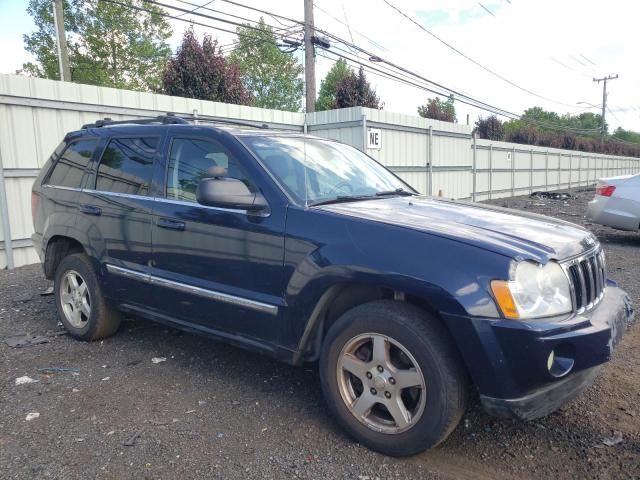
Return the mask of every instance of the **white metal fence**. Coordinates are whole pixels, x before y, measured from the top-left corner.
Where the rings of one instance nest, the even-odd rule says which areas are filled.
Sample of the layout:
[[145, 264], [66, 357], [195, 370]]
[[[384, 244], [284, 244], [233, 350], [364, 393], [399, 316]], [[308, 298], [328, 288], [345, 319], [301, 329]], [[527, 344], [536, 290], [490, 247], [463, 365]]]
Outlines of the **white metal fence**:
[[[30, 241], [32, 230], [30, 206], [30, 193], [33, 180], [50, 154], [67, 132], [106, 116], [116, 119], [152, 117], [167, 112], [246, 120], [268, 123], [271, 127], [299, 131], [342, 141], [363, 150], [396, 173], [421, 192], [434, 195], [442, 191], [444, 196], [480, 200], [528, 193], [532, 191], [570, 188], [592, 184], [598, 177], [640, 172], [640, 159], [603, 155], [473, 139], [471, 127], [359, 107], [308, 114], [277, 111], [146, 93], [83, 85], [11, 75], [0, 75], [0, 249], [0, 268], [18, 266], [39, 261]], [[379, 148], [367, 148], [367, 133], [371, 129], [380, 130]]]

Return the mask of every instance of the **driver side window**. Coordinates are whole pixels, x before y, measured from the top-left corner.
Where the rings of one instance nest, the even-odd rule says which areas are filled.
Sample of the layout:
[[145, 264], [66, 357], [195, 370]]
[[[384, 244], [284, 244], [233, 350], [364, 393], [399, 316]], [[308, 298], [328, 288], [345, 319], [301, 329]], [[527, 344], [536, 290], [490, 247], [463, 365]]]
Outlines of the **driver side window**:
[[207, 140], [184, 138], [175, 138], [172, 143], [168, 162], [166, 196], [169, 199], [192, 202], [196, 203], [196, 193], [199, 182], [207, 176], [207, 171], [213, 167], [221, 167], [227, 170], [227, 177], [242, 180], [252, 192], [254, 190], [244, 168], [234, 156], [220, 143], [214, 140]]

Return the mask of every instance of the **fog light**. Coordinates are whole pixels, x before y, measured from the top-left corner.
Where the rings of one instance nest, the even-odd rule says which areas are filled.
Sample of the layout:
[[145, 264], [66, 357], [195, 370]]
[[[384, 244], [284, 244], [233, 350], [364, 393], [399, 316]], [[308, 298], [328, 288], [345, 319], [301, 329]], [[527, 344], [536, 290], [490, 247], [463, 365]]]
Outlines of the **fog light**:
[[559, 378], [566, 376], [573, 368], [575, 361], [575, 348], [569, 344], [563, 344], [558, 346], [553, 350], [550, 353], [547, 360], [547, 368], [552, 377]]

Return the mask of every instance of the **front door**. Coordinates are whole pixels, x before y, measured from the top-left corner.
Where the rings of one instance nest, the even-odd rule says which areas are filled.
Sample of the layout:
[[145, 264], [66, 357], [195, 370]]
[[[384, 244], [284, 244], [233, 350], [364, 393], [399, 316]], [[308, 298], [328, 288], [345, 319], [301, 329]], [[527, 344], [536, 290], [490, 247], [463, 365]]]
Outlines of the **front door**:
[[[164, 198], [158, 198], [154, 210], [152, 230], [153, 247], [151, 277], [157, 308], [176, 319], [232, 336], [252, 337], [264, 341], [275, 341], [279, 330], [277, 323], [283, 302], [284, 279], [283, 274], [285, 204], [265, 182], [265, 175], [236, 140], [212, 130], [210, 136], [195, 137], [177, 136], [170, 137], [164, 173], [165, 185]], [[196, 203], [197, 184], [211, 167], [225, 167], [228, 176], [242, 180], [252, 189], [260, 190], [271, 205], [269, 211], [259, 214], [251, 214], [244, 210], [207, 207]]]

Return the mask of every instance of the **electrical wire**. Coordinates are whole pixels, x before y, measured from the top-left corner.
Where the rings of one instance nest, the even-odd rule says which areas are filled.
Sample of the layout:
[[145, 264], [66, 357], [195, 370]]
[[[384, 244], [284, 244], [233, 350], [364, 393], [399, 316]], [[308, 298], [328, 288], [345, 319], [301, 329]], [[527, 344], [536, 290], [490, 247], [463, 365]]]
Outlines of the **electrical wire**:
[[[388, 71], [383, 73], [394, 76], [397, 80], [412, 83], [406, 79], [399, 76], [404, 74], [416, 78], [420, 81], [441, 89], [427, 88], [423, 85], [419, 87], [436, 94], [446, 96], [453, 94], [456, 101], [493, 113], [513, 119], [520, 119], [528, 123], [547, 128], [563, 130], [586, 134], [599, 129], [580, 129], [531, 120], [504, 109], [483, 102], [463, 93], [440, 84], [398, 65], [386, 60], [382, 60], [386, 65], [398, 71], [392, 74]], [[265, 14], [275, 16], [299, 25], [304, 25], [304, 22], [296, 20], [277, 14], [229, 0], [219, 0]], [[360, 47], [324, 30], [315, 28], [315, 30], [327, 36], [348, 47], [353, 48], [365, 54], [371, 58], [373, 54]], [[176, 18], [179, 20], [230, 33], [251, 38], [256, 37], [241, 34], [215, 26], [180, 18]], [[197, 12], [198, 16], [229, 24], [239, 25], [239, 23]], [[150, 11], [141, 7], [126, 4], [113, 0], [101, 0], [142, 11]], [[144, 0], [149, 3], [180, 11], [186, 11], [178, 7], [173, 7], [154, 0]], [[153, 12], [162, 16], [176, 19], [175, 16], [165, 13]], [[350, 58], [351, 61], [364, 66], [359, 60]], [[381, 71], [368, 65], [369, 69]], [[260, 28], [250, 27], [255, 31]], [[338, 54], [346, 59], [346, 55]]]
[[[353, 32], [362, 37], [372, 45], [384, 51], [388, 51], [388, 49], [378, 43], [362, 33], [354, 29], [353, 28]], [[315, 9], [319, 10], [332, 19], [345, 26], [348, 28], [350, 28], [348, 24], [333, 15], [318, 5], [314, 4]]]
[[450, 49], [461, 56], [487, 72], [506, 83], [524, 92], [543, 100], [551, 102], [562, 106], [575, 107], [575, 106], [546, 97], [521, 86], [498, 73], [467, 55], [451, 44], [441, 38], [425, 27], [420, 23], [391, 3], [387, 0], [382, 0], [387, 5], [412, 23]]
[[[143, 12], [152, 13], [167, 18], [184, 22], [190, 24], [204, 27], [242, 37], [250, 38], [255, 40], [255, 36], [246, 34], [243, 34], [217, 26], [196, 21], [192, 19], [181, 18], [167, 13], [152, 11], [145, 8], [134, 5], [122, 3], [122, 2], [114, 0], [98, 0], [101, 1], [106, 2]], [[276, 37], [282, 38], [286, 38], [286, 35], [276, 35]], [[150, 0], [144, 0], [145, 2], [152, 3], [157, 3]], [[255, 27], [252, 27], [253, 30], [261, 30]], [[226, 23], [222, 18], [221, 22]], [[177, 7], [167, 7], [170, 8], [179, 8]]]
[[[206, 4], [202, 5], [198, 5], [190, 12], [189, 13], [192, 13], [197, 10], [201, 8], [203, 8], [209, 5], [214, 1], [216, 0], [209, 0]], [[187, 14], [187, 13], [183, 13], [179, 15], [176, 17], [181, 17]], [[179, 1], [181, 0], [177, 0]]]

